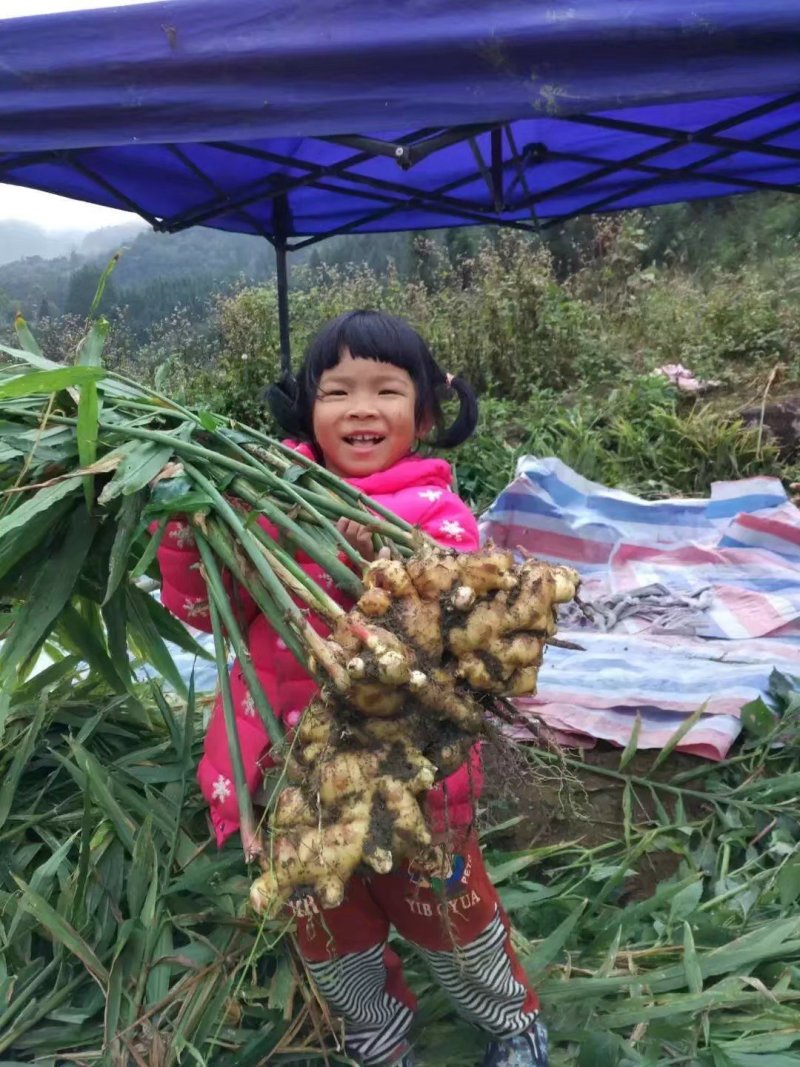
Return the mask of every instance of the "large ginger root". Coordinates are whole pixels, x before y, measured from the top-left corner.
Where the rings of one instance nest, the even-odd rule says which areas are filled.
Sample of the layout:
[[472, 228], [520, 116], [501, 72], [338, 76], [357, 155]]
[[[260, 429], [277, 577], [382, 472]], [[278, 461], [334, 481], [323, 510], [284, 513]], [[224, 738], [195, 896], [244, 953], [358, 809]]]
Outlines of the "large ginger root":
[[575, 597], [579, 576], [567, 567], [551, 567], [532, 558], [517, 566], [512, 554], [489, 546], [477, 554], [463, 555], [428, 545], [407, 561], [377, 559], [364, 575], [365, 590], [354, 609], [337, 621], [323, 651], [330, 656], [331, 688], [312, 701], [297, 730], [296, 751], [286, 768], [290, 784], [281, 793], [271, 820], [271, 838], [264, 873], [251, 890], [252, 905], [261, 912], [274, 910], [297, 892], [312, 893], [322, 908], [339, 905], [349, 878], [362, 866], [384, 874], [403, 860], [426, 863], [433, 853], [420, 801], [437, 779], [461, 767], [484, 724], [483, 700], [495, 695], [519, 696], [533, 692], [548, 638], [556, 631], [556, 606]]
[[378, 873], [388, 873], [399, 857], [415, 857], [430, 844], [430, 836], [416, 796], [434, 785], [434, 765], [402, 739], [392, 739], [387, 745], [371, 750], [338, 751], [333, 758], [321, 762], [302, 787], [290, 786], [281, 791], [272, 820], [273, 838], [271, 852], [262, 877], [251, 887], [251, 901], [257, 911], [271, 913], [302, 886], [314, 894], [324, 909], [340, 905], [348, 880], [362, 862]]

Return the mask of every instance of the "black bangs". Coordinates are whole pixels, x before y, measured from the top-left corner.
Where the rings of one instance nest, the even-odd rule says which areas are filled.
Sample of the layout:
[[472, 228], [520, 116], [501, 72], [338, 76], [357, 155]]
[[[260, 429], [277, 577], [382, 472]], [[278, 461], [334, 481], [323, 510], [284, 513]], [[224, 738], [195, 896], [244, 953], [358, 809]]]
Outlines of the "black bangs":
[[[329, 322], [311, 342], [297, 377], [286, 376], [266, 391], [266, 399], [274, 417], [290, 436], [313, 443], [313, 408], [322, 374], [336, 366], [346, 350], [354, 358], [368, 359], [390, 364], [406, 371], [415, 385], [416, 398], [415, 411], [417, 426], [429, 422], [439, 430], [431, 444], [450, 448], [471, 436], [477, 421], [477, 401], [470, 387], [460, 379], [452, 379], [441, 370], [421, 336], [405, 320], [393, 315], [373, 310], [359, 310], [344, 314]], [[460, 409], [455, 421], [448, 429], [442, 429], [441, 397], [452, 387], [460, 402]]]
[[332, 320], [313, 340], [308, 350], [303, 368], [307, 392], [315, 397], [321, 376], [325, 371], [337, 366], [345, 349], [354, 358], [368, 359], [393, 365], [407, 371], [417, 387], [417, 399], [445, 380], [440, 371], [440, 382], [431, 381], [431, 371], [438, 368], [423, 339], [403, 320], [395, 316], [375, 311], [354, 311]]

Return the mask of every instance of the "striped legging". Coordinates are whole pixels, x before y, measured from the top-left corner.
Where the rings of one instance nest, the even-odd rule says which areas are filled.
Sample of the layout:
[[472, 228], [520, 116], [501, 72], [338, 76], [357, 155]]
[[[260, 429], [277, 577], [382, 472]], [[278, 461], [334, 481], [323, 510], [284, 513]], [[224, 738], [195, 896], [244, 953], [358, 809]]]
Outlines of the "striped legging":
[[391, 923], [407, 941], [414, 944], [462, 1017], [489, 1035], [501, 1037], [522, 1033], [536, 1021], [539, 1004], [510, 945], [508, 924], [484, 867], [476, 841], [470, 837], [460, 855], [453, 858], [453, 875], [439, 886], [415, 879], [406, 872], [351, 881], [344, 903], [338, 908], [321, 914], [307, 902], [298, 909], [298, 941], [309, 970], [323, 998], [344, 1021], [347, 1050], [360, 1064], [371, 1065], [388, 1061], [401, 1046], [412, 1025], [416, 1001], [405, 983], [399, 958], [386, 944]]

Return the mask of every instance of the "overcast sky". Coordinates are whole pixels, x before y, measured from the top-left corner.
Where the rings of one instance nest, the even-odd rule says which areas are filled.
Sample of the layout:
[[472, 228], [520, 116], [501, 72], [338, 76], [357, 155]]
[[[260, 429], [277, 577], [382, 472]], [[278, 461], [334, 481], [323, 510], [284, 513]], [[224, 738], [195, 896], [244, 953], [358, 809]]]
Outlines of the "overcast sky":
[[[126, 212], [117, 211], [0, 183], [0, 219], [15, 219], [34, 222], [49, 230], [92, 229], [114, 224], [136, 217]], [[0, 0], [0, 23], [6, 19], [18, 17], [93, 8], [123, 7], [138, 2], [155, 2], [155, 0]]]

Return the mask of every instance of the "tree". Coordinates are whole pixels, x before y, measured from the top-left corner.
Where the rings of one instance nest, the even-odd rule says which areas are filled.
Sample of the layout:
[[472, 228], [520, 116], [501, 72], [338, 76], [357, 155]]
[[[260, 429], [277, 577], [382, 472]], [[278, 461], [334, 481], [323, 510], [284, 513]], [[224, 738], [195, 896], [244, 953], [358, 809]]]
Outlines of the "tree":
[[[65, 306], [66, 313], [83, 316], [87, 316], [92, 305], [99, 281], [101, 272], [98, 267], [86, 264], [74, 271], [70, 277]], [[104, 293], [100, 303], [100, 309], [107, 311], [116, 305], [117, 301], [112, 277], [106, 281]]]
[[14, 316], [14, 308], [13, 301], [3, 289], [0, 289], [0, 324], [4, 325], [11, 322]]

